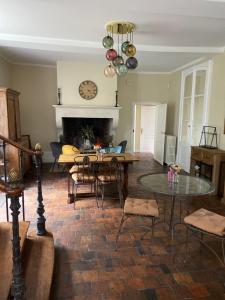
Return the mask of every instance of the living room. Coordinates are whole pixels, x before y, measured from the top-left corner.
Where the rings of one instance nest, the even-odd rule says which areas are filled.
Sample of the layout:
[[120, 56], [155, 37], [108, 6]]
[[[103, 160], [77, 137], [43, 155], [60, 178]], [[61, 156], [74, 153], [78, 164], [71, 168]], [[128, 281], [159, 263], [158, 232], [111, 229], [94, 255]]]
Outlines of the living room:
[[[28, 233], [37, 226], [35, 212], [38, 204], [38, 223], [45, 215], [47, 231], [53, 233], [55, 257], [49, 264], [49, 274], [54, 271], [52, 280], [44, 278], [51, 287], [51, 299], [171, 299], [223, 299], [224, 269], [214, 256], [204, 249], [201, 254], [196, 243], [192, 243], [187, 265], [184, 260], [185, 250], [181, 247], [185, 234], [184, 228], [173, 223], [173, 217], [179, 220], [179, 200], [183, 195], [166, 194], [171, 201], [164, 201], [165, 193], [154, 193], [154, 188], [146, 188], [146, 176], [167, 174], [168, 168], [165, 164], [164, 145], [159, 141], [162, 157], [157, 159], [158, 153], [141, 151], [141, 138], [143, 130], [138, 112], [143, 107], [166, 105], [166, 117], [157, 121], [165, 124], [165, 130], [160, 131], [163, 136], [172, 136], [176, 139], [175, 160], [170, 162], [183, 169], [180, 175], [180, 184], [182, 176], [190, 173], [196, 181], [199, 170], [194, 168], [202, 161], [191, 155], [191, 147], [199, 147], [203, 125], [215, 128], [217, 140], [214, 151], [221, 151], [211, 165], [202, 163], [200, 178], [212, 180], [208, 190], [197, 195], [198, 202], [193, 201], [194, 197], [184, 197], [183, 212], [204, 208], [224, 216], [225, 125], [225, 60], [224, 17], [225, 3], [221, 1], [173, 1], [169, 4], [166, 0], [156, 2], [142, 0], [140, 4], [115, 2], [113, 9], [109, 9], [104, 1], [96, 1], [87, 4], [80, 1], [64, 3], [47, 1], [22, 1], [21, 3], [2, 1], [2, 24], [0, 32], [0, 87], [19, 92], [19, 103], [21, 134], [29, 136], [31, 144], [30, 151], [34, 157], [31, 168], [25, 177], [25, 219], [32, 222]], [[160, 216], [166, 202], [166, 217], [169, 221], [162, 225], [156, 223], [154, 236], [141, 240], [143, 229], [136, 228], [142, 221], [137, 220], [127, 221], [127, 229], [119, 235], [117, 248], [117, 235], [121, 218], [125, 214], [120, 195], [115, 199], [106, 193], [106, 200], [101, 200], [105, 196], [100, 193], [103, 185], [99, 184], [97, 204], [93, 196], [75, 201], [76, 191], [67, 189], [68, 172], [70, 164], [64, 164], [64, 159], [51, 169], [54, 159], [50, 143], [59, 140], [63, 134], [63, 118], [80, 118], [105, 118], [112, 119], [110, 146], [117, 146], [122, 141], [127, 141], [126, 151], [122, 165], [123, 202], [128, 198], [142, 199], [158, 198]], [[105, 25], [112, 21], [134, 23], [131, 40], [135, 46], [138, 65], [135, 70], [129, 69], [126, 75], [105, 76], [104, 71], [111, 62], [105, 58], [106, 51], [101, 42], [108, 33]], [[97, 94], [90, 100], [82, 96], [79, 86], [88, 81], [94, 82]], [[5, 202], [0, 198], [0, 222], [6, 221]], [[197, 98], [202, 101], [195, 121], [193, 104]], [[114, 31], [115, 50], [126, 40], [128, 34], [120, 41]], [[200, 76], [204, 82], [203, 92], [196, 92], [197, 86]], [[30, 281], [27, 295], [32, 295], [35, 283]], [[35, 169], [42, 170], [42, 177], [35, 178]], [[192, 143], [187, 144], [183, 137], [197, 139]], [[187, 111], [192, 122], [186, 123], [184, 116]], [[220, 247], [210, 240], [211, 244], [222, 254]], [[160, 184], [161, 177], [156, 177], [157, 190]], [[36, 294], [33, 299], [49, 299]], [[89, 188], [77, 186], [86, 193]], [[185, 113], [186, 103], [192, 103]], [[23, 202], [21, 202], [20, 219], [22, 215]], [[45, 208], [42, 213], [42, 195]], [[191, 75], [191, 88], [187, 87]], [[176, 262], [172, 262], [174, 249]], [[10, 191], [7, 205], [10, 206]], [[151, 176], [151, 186], [155, 179]], [[73, 195], [68, 202], [68, 194]], [[45, 286], [40, 283], [42, 291]], [[36, 195], [36, 180], [38, 191]]]

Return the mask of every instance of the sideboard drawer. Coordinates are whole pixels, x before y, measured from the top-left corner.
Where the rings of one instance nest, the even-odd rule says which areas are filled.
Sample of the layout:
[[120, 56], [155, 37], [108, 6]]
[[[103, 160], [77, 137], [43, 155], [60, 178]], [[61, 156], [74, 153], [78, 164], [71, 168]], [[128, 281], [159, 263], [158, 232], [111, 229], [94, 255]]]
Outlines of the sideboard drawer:
[[203, 155], [202, 151], [199, 151], [199, 149], [193, 147], [191, 153], [191, 158], [197, 161], [202, 161], [203, 157]]
[[203, 152], [203, 155], [202, 162], [209, 165], [213, 165], [213, 155], [212, 154], [207, 152]]

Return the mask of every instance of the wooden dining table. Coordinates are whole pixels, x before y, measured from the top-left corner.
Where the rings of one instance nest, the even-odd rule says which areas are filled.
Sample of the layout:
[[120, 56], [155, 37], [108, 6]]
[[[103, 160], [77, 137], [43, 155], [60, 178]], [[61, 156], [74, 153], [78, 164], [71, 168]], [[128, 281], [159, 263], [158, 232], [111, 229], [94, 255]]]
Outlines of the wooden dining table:
[[[128, 153], [113, 153], [101, 154], [97, 153], [99, 154], [76, 154], [70, 155], [62, 154], [59, 156], [58, 163], [60, 164], [67, 165], [68, 167], [68, 203], [70, 203], [74, 202], [74, 196], [71, 192], [70, 185], [71, 180], [70, 179], [71, 176], [69, 172], [70, 166], [71, 168], [74, 163], [76, 158], [76, 163], [80, 161], [81, 163], [82, 161], [84, 156], [89, 156], [90, 160], [93, 164], [98, 164], [107, 163], [107, 157], [109, 157], [109, 159], [113, 156], [117, 157], [119, 164], [120, 162], [123, 166], [123, 192], [124, 200], [125, 200], [128, 194], [128, 181], [129, 177], [128, 173], [129, 165], [135, 162], [139, 161], [139, 160], [134, 154]], [[96, 158], [97, 155], [97, 160]]]

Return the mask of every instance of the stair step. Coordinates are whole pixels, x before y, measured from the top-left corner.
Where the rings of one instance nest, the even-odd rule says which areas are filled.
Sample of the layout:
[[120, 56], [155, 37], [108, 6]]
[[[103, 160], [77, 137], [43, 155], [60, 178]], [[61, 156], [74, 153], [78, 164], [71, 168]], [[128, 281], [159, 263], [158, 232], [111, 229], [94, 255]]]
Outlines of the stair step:
[[[0, 225], [0, 300], [4, 300], [8, 299], [12, 278], [12, 241], [11, 243], [12, 237], [12, 223], [10, 222], [1, 222]], [[20, 235], [21, 239], [20, 241], [21, 249], [23, 249], [24, 242], [26, 237], [30, 222], [19, 222]]]
[[25, 277], [26, 295], [26, 299], [39, 300], [49, 300], [50, 294], [52, 280], [54, 265], [54, 242], [52, 233], [49, 233], [45, 236], [37, 236], [36, 232], [29, 232], [28, 236], [27, 236], [23, 252], [23, 264]]

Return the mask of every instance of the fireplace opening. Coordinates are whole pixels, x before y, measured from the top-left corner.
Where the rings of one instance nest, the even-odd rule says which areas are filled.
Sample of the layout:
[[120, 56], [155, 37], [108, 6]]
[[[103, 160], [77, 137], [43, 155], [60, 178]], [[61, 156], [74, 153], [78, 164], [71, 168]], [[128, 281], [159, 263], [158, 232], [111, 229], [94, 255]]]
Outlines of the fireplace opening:
[[84, 148], [84, 139], [82, 136], [82, 130], [88, 127], [93, 129], [93, 134], [94, 136], [91, 141], [91, 148], [95, 144], [100, 144], [103, 146], [107, 146], [112, 142], [113, 136], [111, 135], [111, 131], [113, 120], [112, 118], [67, 118], [63, 117], [62, 120], [63, 136], [60, 137], [61, 142], [68, 144], [72, 144], [79, 148]]

